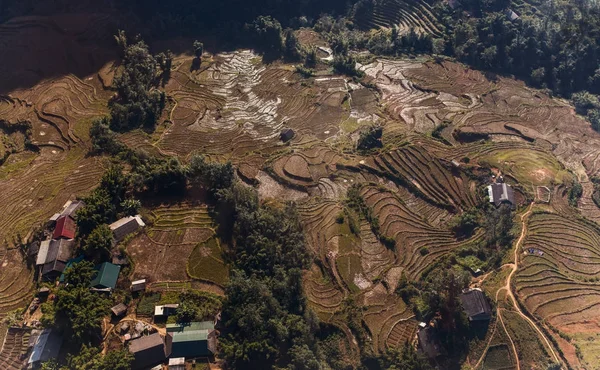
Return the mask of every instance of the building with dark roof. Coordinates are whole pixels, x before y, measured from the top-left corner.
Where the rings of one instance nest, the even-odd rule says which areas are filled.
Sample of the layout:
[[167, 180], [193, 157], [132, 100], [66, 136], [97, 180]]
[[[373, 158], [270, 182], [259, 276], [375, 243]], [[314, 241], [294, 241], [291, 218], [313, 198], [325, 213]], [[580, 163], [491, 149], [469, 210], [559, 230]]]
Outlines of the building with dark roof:
[[444, 349], [441, 345], [438, 334], [436, 329], [428, 325], [426, 327], [420, 330], [417, 335], [419, 347], [424, 354], [431, 360], [435, 360], [440, 357], [445, 355]]
[[470, 321], [478, 321], [489, 320], [491, 317], [491, 309], [489, 304], [484, 294], [481, 290], [477, 289], [471, 289], [461, 294], [460, 299], [464, 310], [468, 317]]
[[115, 288], [118, 278], [120, 271], [120, 266], [108, 262], [104, 262], [96, 267], [97, 273], [90, 285], [93, 288], [100, 290], [111, 290]]
[[143, 336], [137, 339], [132, 340], [129, 345], [129, 350], [134, 356], [134, 360], [132, 364], [132, 369], [146, 369], [165, 361], [170, 354], [169, 347], [169, 335], [167, 335], [167, 341], [165, 342], [159, 333], [155, 333], [148, 336]]
[[62, 274], [66, 267], [68, 262], [72, 257], [74, 249], [74, 241], [69, 239], [61, 239], [55, 240], [43, 241], [40, 246], [40, 250], [36, 261], [36, 265], [40, 266], [41, 275], [46, 279], [51, 280]]
[[132, 233], [145, 226], [145, 224], [139, 215], [123, 218], [111, 224], [110, 227], [113, 232], [114, 239], [118, 242], [122, 241], [128, 235]]
[[286, 128], [282, 130], [280, 134], [280, 140], [284, 142], [286, 142], [290, 140], [295, 136], [295, 132], [291, 129], [290, 128]]
[[54, 239], [58, 239], [62, 238], [71, 239], [75, 238], [76, 230], [76, 225], [75, 221], [72, 217], [68, 216], [62, 216], [57, 219], [56, 226], [52, 238]]
[[127, 308], [128, 308], [125, 304], [121, 303], [119, 303], [111, 308], [111, 312], [112, 312], [114, 316], [118, 317], [123, 315], [127, 312]]
[[146, 289], [146, 279], [140, 279], [142, 280], [137, 280], [132, 282], [130, 288], [131, 292], [136, 292], [141, 291]]
[[172, 336], [172, 342], [171, 353], [173, 357], [183, 357], [187, 358], [204, 357], [212, 356], [216, 351], [217, 339], [213, 321], [207, 321], [205, 322], [194, 322], [182, 324], [167, 324], [167, 333]]
[[82, 201], [75, 200], [77, 201], [69, 201], [63, 206], [63, 210], [60, 215], [63, 216], [68, 216], [74, 218], [74, 217], [79, 209], [85, 205]]
[[40, 335], [35, 340], [31, 354], [27, 363], [33, 366], [46, 361], [57, 358], [62, 344], [62, 338], [50, 329], [44, 329]]
[[514, 197], [514, 191], [511, 186], [505, 183], [495, 183], [488, 186], [489, 201], [497, 206], [503, 203], [507, 203], [513, 205], [515, 204]]

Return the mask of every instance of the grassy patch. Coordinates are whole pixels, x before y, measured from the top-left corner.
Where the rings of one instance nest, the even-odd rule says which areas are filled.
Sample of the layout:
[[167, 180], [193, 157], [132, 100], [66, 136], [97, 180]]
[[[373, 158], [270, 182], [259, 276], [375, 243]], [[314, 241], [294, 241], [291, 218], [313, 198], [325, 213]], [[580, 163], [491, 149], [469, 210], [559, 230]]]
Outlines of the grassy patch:
[[10, 156], [8, 161], [1, 166], [0, 167], [0, 180], [5, 179], [10, 175], [21, 171], [26, 169], [37, 156], [35, 153], [27, 151], [22, 153], [16, 154]]
[[193, 278], [210, 281], [222, 286], [227, 283], [229, 274], [229, 268], [222, 259], [222, 250], [217, 238], [213, 237], [204, 242], [197, 245], [192, 252], [188, 260], [187, 269], [188, 275]]
[[515, 344], [522, 368], [540, 368], [545, 369], [551, 362], [551, 358], [544, 346], [540, 341], [536, 332], [527, 321], [520, 317], [518, 313], [506, 310], [505, 309], [502, 313], [506, 327], [512, 339]]
[[483, 369], [489, 369], [491, 370], [512, 368], [512, 363], [508, 346], [504, 344], [500, 344], [489, 348], [483, 365]]
[[505, 150], [493, 152], [481, 158], [479, 162], [501, 169], [504, 173], [509, 174], [515, 178], [519, 183], [526, 184], [532, 184], [538, 186], [549, 186], [555, 184], [562, 184], [570, 175], [555, 158], [548, 154], [540, 151], [520, 149], [518, 150]]
[[138, 305], [136, 311], [137, 315], [153, 315], [154, 311], [154, 307], [159, 304], [161, 297], [161, 293], [148, 293], [143, 296]]
[[349, 288], [352, 292], [359, 292], [360, 290], [354, 283], [354, 277], [362, 271], [361, 261], [359, 256], [354, 254], [348, 254], [350, 255], [341, 256], [337, 258], [336, 262], [336, 266], [339, 273], [342, 278], [346, 283]]

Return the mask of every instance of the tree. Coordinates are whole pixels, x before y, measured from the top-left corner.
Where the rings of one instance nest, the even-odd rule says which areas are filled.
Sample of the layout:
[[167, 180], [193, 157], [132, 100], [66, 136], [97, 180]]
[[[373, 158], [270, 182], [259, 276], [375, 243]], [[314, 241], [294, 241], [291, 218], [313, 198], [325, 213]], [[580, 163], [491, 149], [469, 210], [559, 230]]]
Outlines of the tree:
[[97, 273], [92, 262], [86, 261], [82, 261], [73, 265], [64, 270], [64, 283], [73, 287], [88, 287], [93, 277]]
[[394, 370], [432, 370], [433, 368], [429, 364], [426, 358], [419, 356], [417, 352], [412, 345], [411, 346], [407, 340], [401, 348], [389, 349], [379, 360], [379, 365], [381, 369]]
[[107, 315], [110, 302], [100, 294], [90, 291], [89, 286], [94, 273], [92, 262], [83, 261], [65, 270], [65, 285], [58, 288], [54, 302], [47, 302], [42, 305], [43, 316], [42, 321], [46, 326], [53, 325], [63, 332], [70, 343], [89, 343], [101, 340], [100, 334], [103, 317]]
[[600, 108], [600, 103], [598, 97], [586, 91], [582, 91], [572, 95], [572, 99], [575, 106], [576, 110], [579, 114], [586, 115], [590, 109]]
[[285, 48], [284, 52], [285, 56], [291, 60], [300, 60], [302, 57], [302, 51], [298, 40], [293, 30], [291, 29], [287, 29], [285, 35], [286, 35], [285, 40]]
[[83, 248], [84, 253], [88, 256], [93, 258], [98, 261], [104, 260], [110, 256], [114, 242], [112, 230], [110, 228], [108, 224], [101, 224], [92, 231], [86, 239]]
[[196, 58], [201, 59], [203, 53], [204, 47], [203, 43], [197, 40], [196, 39], [193, 43], [193, 48]]
[[125, 349], [109, 351], [104, 355], [101, 354], [100, 348], [86, 345], [84, 343], [76, 355], [70, 354], [67, 359], [68, 369], [71, 370], [130, 370], [134, 357], [129, 351]]
[[117, 140], [116, 135], [109, 127], [110, 123], [108, 116], [94, 120], [90, 129], [90, 136], [92, 143], [92, 152], [97, 154], [102, 153], [106, 153], [111, 155], [115, 155], [124, 150], [125, 146]]
[[228, 188], [232, 185], [234, 178], [234, 171], [231, 162], [224, 163], [217, 163], [207, 162], [203, 156], [199, 155], [196, 155], [192, 157], [187, 168], [187, 177], [194, 181], [202, 183], [204, 187], [208, 190], [209, 194], [214, 198], [220, 190]]
[[471, 236], [473, 232], [479, 225], [479, 217], [478, 213], [476, 209], [472, 209], [466, 212], [465, 212], [453, 219], [449, 226], [455, 233], [457, 237], [467, 237]]
[[111, 126], [113, 130], [121, 131], [144, 126], [153, 128], [165, 105], [165, 96], [163, 92], [153, 89], [156, 79], [158, 64], [155, 58], [149, 53], [147, 45], [143, 41], [139, 41], [134, 44], [127, 45], [124, 53], [123, 62], [124, 67], [121, 74], [116, 77], [113, 83], [118, 93], [116, 99], [112, 100], [109, 105], [111, 109]]
[[124, 200], [121, 204], [122, 213], [126, 216], [134, 216], [138, 214], [140, 209], [141, 209], [141, 203], [138, 199], [129, 198]]
[[246, 28], [249, 32], [252, 39], [257, 45], [267, 51], [276, 52], [278, 53], [282, 51], [283, 47], [282, 29], [281, 24], [277, 20], [270, 16], [258, 16], [251, 24], [247, 24]]
[[382, 147], [381, 139], [383, 130], [381, 127], [369, 127], [368, 129], [361, 132], [358, 141], [357, 145], [357, 149], [365, 151], [370, 149]]

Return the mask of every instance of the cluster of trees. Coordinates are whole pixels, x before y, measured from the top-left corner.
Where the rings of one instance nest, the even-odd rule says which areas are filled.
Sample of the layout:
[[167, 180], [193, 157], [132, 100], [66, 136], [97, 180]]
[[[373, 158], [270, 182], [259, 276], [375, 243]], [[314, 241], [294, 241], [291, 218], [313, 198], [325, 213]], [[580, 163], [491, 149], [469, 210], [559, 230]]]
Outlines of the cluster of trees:
[[200, 321], [213, 320], [215, 313], [219, 312], [222, 306], [222, 301], [221, 297], [209, 293], [198, 291], [187, 291], [179, 295], [179, 306], [175, 315], [176, 322], [181, 323], [186, 323], [196, 321]]
[[230, 225], [225, 228], [230, 230], [230, 251], [233, 268], [223, 308], [222, 317], [225, 327], [220, 343], [223, 357], [232, 368], [243, 369], [270, 368], [307, 369], [321, 369], [316, 340], [314, 334], [318, 329], [318, 319], [307, 307], [302, 286], [302, 270], [310, 267], [311, 257], [305, 245], [302, 231], [295, 208], [289, 204], [279, 207], [260, 204], [255, 190], [237, 184], [221, 192], [219, 212], [227, 214], [223, 219], [230, 220]]
[[140, 127], [153, 128], [165, 105], [166, 99], [165, 93], [157, 89], [160, 81], [168, 81], [172, 60], [171, 52], [161, 54], [156, 58], [150, 54], [148, 47], [139, 37], [135, 38], [133, 43], [129, 43], [124, 31], [119, 31], [115, 38], [120, 48], [122, 60], [122, 71], [113, 81], [113, 86], [117, 91], [117, 96], [109, 104], [111, 112], [110, 121], [110, 127], [116, 131], [122, 131]]
[[[460, 2], [462, 7], [451, 13], [447, 7], [442, 18], [447, 30], [444, 53], [453, 56], [475, 67], [501, 73], [513, 74], [535, 86], [547, 88], [555, 93], [569, 98], [574, 92], [587, 91], [593, 94], [600, 94], [600, 7], [588, 1], [562, 2], [551, 1], [539, 4], [537, 16], [511, 20], [507, 15], [509, 1], [490, 2], [473, 0]], [[598, 127], [598, 110], [593, 110], [591, 118], [595, 119], [595, 127]], [[462, 10], [466, 10], [476, 17], [469, 17]]]

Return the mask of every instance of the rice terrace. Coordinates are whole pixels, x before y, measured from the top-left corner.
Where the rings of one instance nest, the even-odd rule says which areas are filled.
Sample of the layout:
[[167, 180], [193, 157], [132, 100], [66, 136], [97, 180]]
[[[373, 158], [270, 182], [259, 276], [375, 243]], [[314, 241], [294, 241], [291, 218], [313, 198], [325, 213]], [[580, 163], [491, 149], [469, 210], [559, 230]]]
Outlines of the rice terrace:
[[9, 0], [0, 4], [0, 222], [0, 369], [91, 370], [161, 369], [418, 370], [431, 369], [600, 370], [600, 4], [591, 0], [430, 0], [232, 1], [177, 0], [166, 2]]

